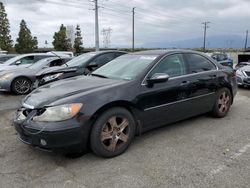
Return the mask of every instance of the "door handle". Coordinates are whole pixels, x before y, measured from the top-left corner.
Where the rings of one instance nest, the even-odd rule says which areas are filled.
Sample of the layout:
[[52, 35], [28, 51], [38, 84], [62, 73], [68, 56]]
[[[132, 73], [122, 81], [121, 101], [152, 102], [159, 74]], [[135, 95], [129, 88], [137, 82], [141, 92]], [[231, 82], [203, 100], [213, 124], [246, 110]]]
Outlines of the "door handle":
[[179, 85], [183, 86], [187, 86], [186, 85], [190, 84], [190, 81], [184, 81]]

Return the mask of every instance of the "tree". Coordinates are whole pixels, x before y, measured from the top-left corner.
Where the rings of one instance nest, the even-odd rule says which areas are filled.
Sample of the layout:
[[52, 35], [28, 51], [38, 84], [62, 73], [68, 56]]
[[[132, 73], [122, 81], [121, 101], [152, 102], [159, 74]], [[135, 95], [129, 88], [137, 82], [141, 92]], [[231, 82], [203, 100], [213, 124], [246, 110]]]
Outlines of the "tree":
[[5, 11], [5, 8], [2, 2], [0, 2], [0, 49], [9, 51], [12, 47], [12, 42], [13, 42], [11, 38], [10, 31], [10, 26], [9, 21], [7, 17], [7, 15]]
[[69, 39], [67, 38], [66, 31], [66, 27], [62, 24], [60, 27], [59, 31], [55, 33], [53, 39], [54, 37], [54, 41], [52, 43], [54, 47], [55, 50], [59, 50], [66, 51], [70, 49], [71, 47]]
[[77, 24], [76, 29], [74, 44], [74, 48], [76, 53], [81, 53], [83, 50], [83, 46], [82, 48], [83, 43], [82, 41], [81, 30], [79, 24], [78, 26]]
[[17, 42], [15, 46], [16, 52], [21, 53], [30, 53], [34, 51], [34, 49], [36, 49], [38, 44], [37, 37], [32, 38], [31, 32], [28, 28], [26, 23], [23, 19], [20, 24], [20, 29], [17, 40], [16, 40]]

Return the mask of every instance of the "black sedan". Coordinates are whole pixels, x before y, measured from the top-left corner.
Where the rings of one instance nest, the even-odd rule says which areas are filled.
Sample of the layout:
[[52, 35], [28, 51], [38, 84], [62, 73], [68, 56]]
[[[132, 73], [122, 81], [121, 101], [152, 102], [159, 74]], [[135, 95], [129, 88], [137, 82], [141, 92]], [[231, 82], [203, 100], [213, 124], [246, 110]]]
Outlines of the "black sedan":
[[168, 51], [147, 51], [124, 55], [114, 60], [87, 76], [81, 76], [59, 81], [39, 88], [27, 96], [22, 103], [22, 107], [17, 112], [14, 121], [14, 125], [18, 133], [18, 138], [25, 143], [40, 148], [53, 151], [64, 149], [72, 152], [76, 150], [84, 152], [89, 148], [96, 154], [103, 157], [114, 157], [124, 152], [128, 147], [135, 136], [145, 131], [194, 116], [210, 112], [213, 116], [221, 118], [227, 115], [237, 90], [235, 72], [230, 68], [221, 65], [205, 55], [193, 51], [175, 50]]
[[52, 82], [63, 79], [80, 75], [86, 75], [109, 62], [114, 59], [120, 56], [125, 54], [125, 52], [118, 51], [114, 50], [115, 51], [108, 50], [110, 51], [104, 51], [92, 52], [86, 53], [75, 58], [70, 61], [63, 66], [61, 67], [55, 67], [46, 69], [41, 71], [37, 73], [36, 78], [37, 76], [37, 81], [35, 85], [35, 87], [41, 86], [46, 84]]

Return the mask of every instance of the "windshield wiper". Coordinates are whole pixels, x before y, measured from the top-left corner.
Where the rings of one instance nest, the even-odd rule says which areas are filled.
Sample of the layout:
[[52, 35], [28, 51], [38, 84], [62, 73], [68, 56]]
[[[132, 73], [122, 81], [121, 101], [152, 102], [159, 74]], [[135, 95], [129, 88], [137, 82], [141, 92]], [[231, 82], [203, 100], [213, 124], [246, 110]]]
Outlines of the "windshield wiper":
[[103, 75], [97, 74], [91, 74], [89, 75], [94, 76], [102, 78], [108, 78], [108, 77]]

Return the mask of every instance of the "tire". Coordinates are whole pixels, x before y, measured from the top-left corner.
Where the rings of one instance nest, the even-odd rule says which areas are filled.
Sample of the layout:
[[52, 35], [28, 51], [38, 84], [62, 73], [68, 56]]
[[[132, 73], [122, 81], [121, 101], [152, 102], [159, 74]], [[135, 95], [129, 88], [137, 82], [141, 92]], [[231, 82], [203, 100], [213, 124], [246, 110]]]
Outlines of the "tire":
[[133, 139], [134, 138], [136, 126], [135, 121], [131, 113], [127, 110], [123, 108], [119, 107], [115, 107], [108, 110], [101, 114], [95, 122], [92, 128], [90, 138], [90, 145], [92, 150], [96, 155], [107, 158], [114, 157], [119, 155], [126, 151]]
[[21, 77], [14, 79], [14, 80], [11, 85], [11, 88], [14, 93], [18, 95], [23, 95], [27, 94], [31, 91], [32, 83], [28, 78], [22, 77]]
[[213, 117], [222, 118], [226, 116], [231, 106], [232, 102], [232, 95], [228, 88], [222, 88], [217, 92], [216, 99], [212, 112]]

